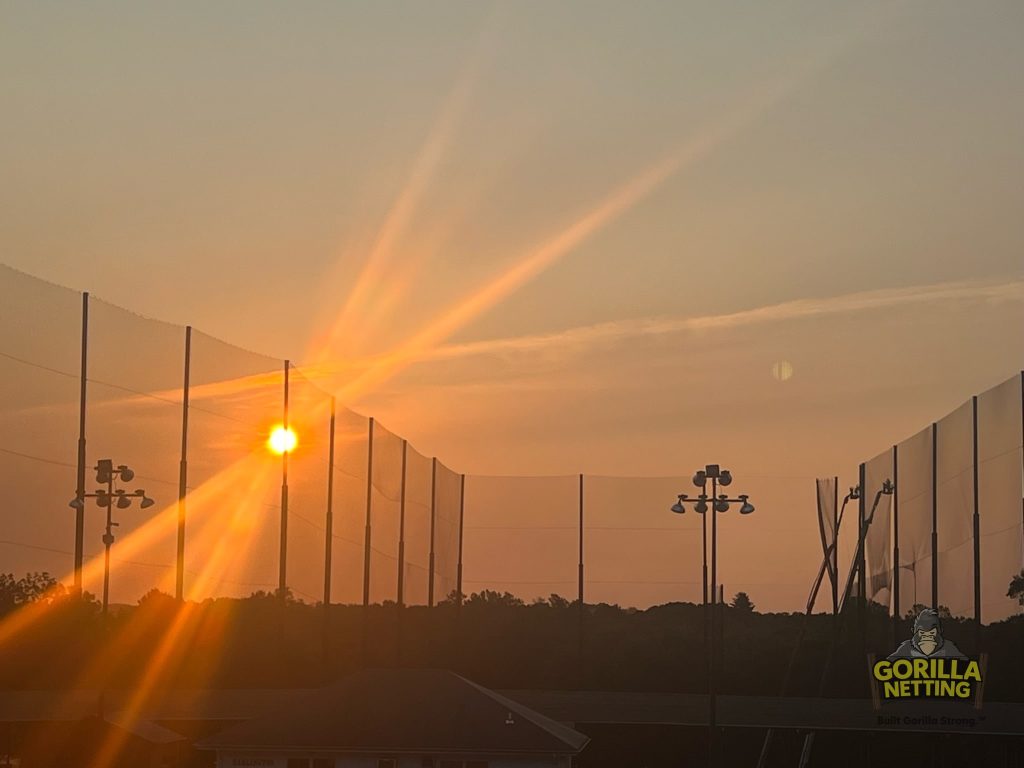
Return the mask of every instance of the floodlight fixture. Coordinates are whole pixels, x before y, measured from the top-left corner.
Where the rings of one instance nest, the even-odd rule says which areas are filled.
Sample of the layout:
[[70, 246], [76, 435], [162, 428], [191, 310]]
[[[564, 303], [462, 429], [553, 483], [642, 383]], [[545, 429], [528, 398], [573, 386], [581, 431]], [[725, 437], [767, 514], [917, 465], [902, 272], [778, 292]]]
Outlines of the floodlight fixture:
[[732, 480], [732, 476], [730, 470], [722, 470], [719, 477], [719, 484], [723, 486], [727, 486], [731, 484]]
[[705, 471], [701, 470], [695, 473], [693, 477], [693, 484], [697, 487], [702, 488], [706, 485], [707, 477]]
[[154, 505], [155, 501], [151, 498], [143, 496], [140, 502], [140, 508], [145, 509], [150, 507]]
[[729, 503], [728, 498], [726, 494], [722, 494], [715, 500], [714, 505], [715, 511], [722, 513], [728, 511], [729, 507]]
[[749, 496], [746, 494], [741, 494], [737, 497], [743, 502], [740, 510], [740, 514], [745, 515], [751, 514], [755, 511], [755, 507], [748, 500]]
[[707, 500], [707, 495], [702, 493], [699, 497], [699, 501], [696, 503], [694, 508], [697, 513], [702, 514], [706, 513], [708, 509]]
[[123, 464], [118, 466], [118, 472], [122, 481], [129, 482], [134, 479], [135, 475], [134, 471], [127, 466]]

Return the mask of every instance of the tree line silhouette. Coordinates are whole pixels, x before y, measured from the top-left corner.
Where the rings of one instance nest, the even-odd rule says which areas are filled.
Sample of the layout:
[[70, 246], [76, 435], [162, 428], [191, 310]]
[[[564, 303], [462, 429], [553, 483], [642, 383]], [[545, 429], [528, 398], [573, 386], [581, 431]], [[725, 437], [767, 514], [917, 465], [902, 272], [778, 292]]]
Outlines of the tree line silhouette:
[[[0, 639], [5, 622], [24, 619], [21, 629], [4, 639], [0, 662], [0, 688], [131, 688], [139, 682], [158, 658], [152, 681], [158, 687], [268, 688], [317, 686], [365, 666], [445, 667], [488, 687], [502, 689], [569, 689], [704, 692], [705, 680], [704, 606], [675, 602], [642, 610], [603, 603], [581, 605], [557, 594], [528, 604], [512, 594], [486, 590], [464, 596], [461, 604], [454, 593], [434, 608], [388, 604], [366, 606], [308, 604], [286, 595], [258, 591], [247, 598], [220, 598], [184, 603], [153, 589], [132, 606], [118, 606], [104, 617], [94, 596], [69, 592], [46, 573], [30, 573], [20, 578], [0, 573]], [[911, 612], [895, 624], [885, 607], [871, 602], [861, 611], [851, 604], [843, 615], [757, 612], [750, 596], [739, 592], [728, 605], [719, 605], [720, 693], [778, 696], [805, 620], [807, 624], [785, 695], [867, 696], [866, 654], [889, 654], [896, 643], [910, 636]], [[971, 621], [947, 616], [944, 630], [966, 653], [989, 653], [986, 700], [1019, 700], [1024, 689], [1024, 615], [977, 629]]]

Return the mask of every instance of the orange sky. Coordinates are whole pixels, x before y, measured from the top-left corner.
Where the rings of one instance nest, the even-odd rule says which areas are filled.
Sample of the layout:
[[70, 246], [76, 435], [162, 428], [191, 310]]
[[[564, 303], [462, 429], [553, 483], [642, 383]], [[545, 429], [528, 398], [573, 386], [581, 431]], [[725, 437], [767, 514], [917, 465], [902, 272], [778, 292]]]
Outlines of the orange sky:
[[[249, 349], [306, 363], [350, 405], [410, 439], [418, 449], [465, 473], [687, 476], [702, 462], [728, 463], [742, 486], [761, 496], [757, 518], [731, 523], [723, 542], [736, 584], [762, 580], [761, 605], [796, 608], [814, 571], [813, 477], [826, 473], [852, 478], [856, 465], [1024, 367], [1024, 291], [1019, 82], [1022, 9], [1007, 4], [871, 4], [830, 9], [811, 2], [780, 8], [593, 4], [404, 7], [313, 5], [299, 13], [259, 2], [245, 8], [48, 8], [26, 3], [5, 6], [0, 33], [0, 94], [7, 106], [1, 192], [3, 262], [150, 316], [199, 328]], [[747, 568], [768, 536], [780, 547], [771, 564]], [[24, 523], [5, 520], [11, 537], [32, 538]], [[772, 371], [785, 360], [793, 375], [781, 382]]]

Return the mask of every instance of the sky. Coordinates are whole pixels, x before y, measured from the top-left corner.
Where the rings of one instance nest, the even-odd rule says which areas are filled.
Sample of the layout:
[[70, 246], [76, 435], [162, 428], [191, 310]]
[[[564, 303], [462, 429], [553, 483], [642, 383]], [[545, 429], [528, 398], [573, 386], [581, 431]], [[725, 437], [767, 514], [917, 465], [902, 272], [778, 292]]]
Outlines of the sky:
[[[381, 422], [460, 472], [478, 475], [602, 475], [686, 478], [703, 463], [721, 462], [763, 499], [754, 525], [732, 523], [723, 551], [740, 583], [764, 581], [762, 605], [797, 608], [816, 569], [813, 478], [824, 475], [854, 479], [857, 465], [1024, 368], [1024, 102], [1019, 97], [1024, 7], [1014, 2], [857, 3], [300, 3], [57, 4], [8, 2], [0, 10], [0, 262], [146, 316], [197, 329], [245, 348], [304, 365], [348, 406]], [[767, 535], [781, 552], [762, 577], [751, 564]]]

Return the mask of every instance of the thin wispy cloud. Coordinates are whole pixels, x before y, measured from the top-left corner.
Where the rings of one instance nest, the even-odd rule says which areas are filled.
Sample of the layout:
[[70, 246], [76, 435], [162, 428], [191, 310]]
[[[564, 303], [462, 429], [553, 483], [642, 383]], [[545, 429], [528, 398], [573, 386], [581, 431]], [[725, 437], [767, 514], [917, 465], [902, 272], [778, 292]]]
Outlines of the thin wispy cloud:
[[723, 330], [788, 321], [810, 319], [916, 305], [955, 302], [1024, 301], [1024, 277], [998, 282], [957, 282], [860, 292], [831, 297], [800, 299], [730, 313], [687, 317], [662, 316], [612, 321], [573, 328], [554, 333], [531, 335], [441, 346], [422, 356], [422, 360], [446, 359], [506, 353], [534, 353], [557, 349], [574, 349], [582, 351], [593, 347], [636, 338], [691, 332]]

